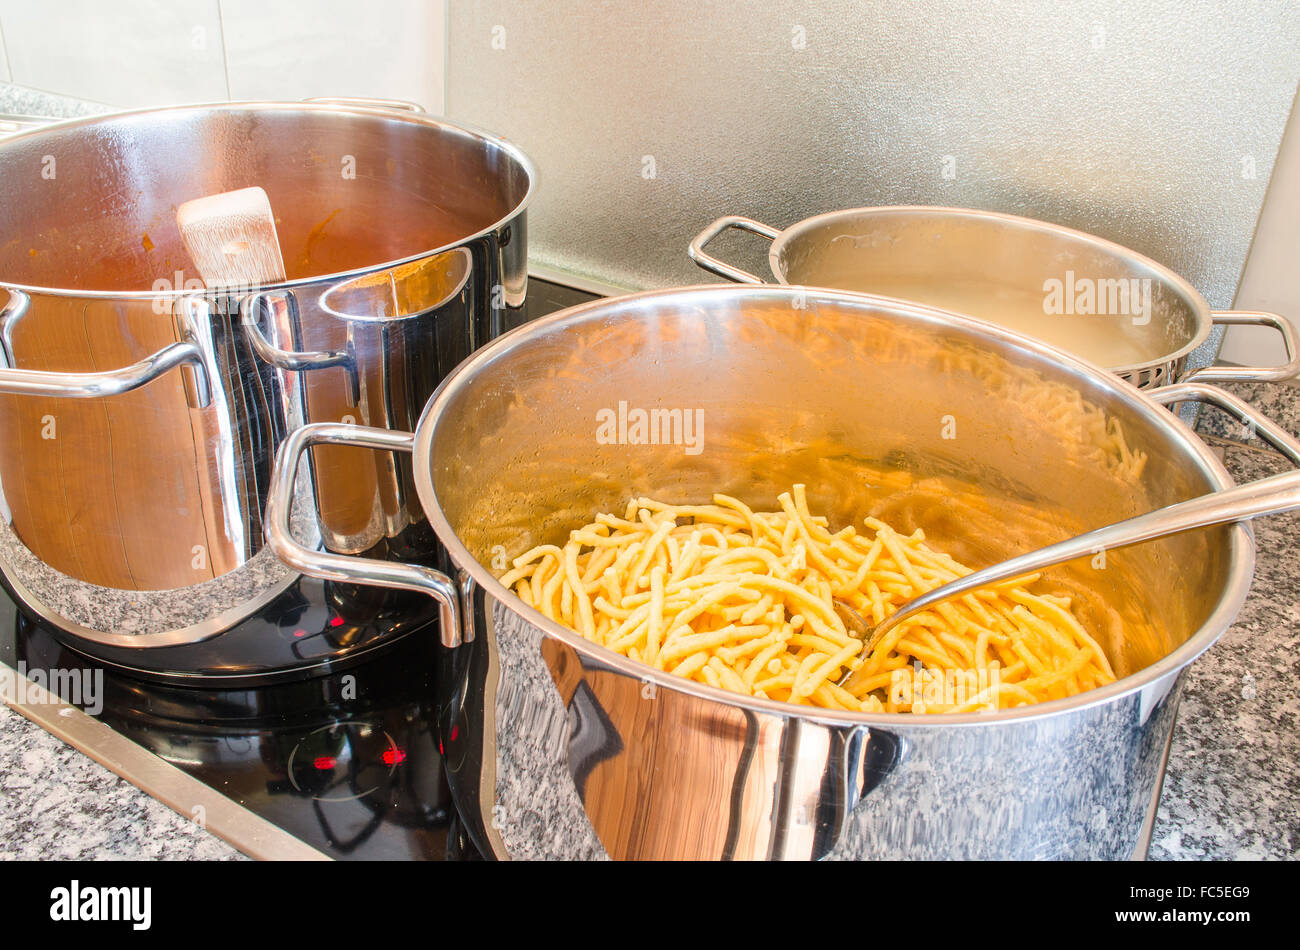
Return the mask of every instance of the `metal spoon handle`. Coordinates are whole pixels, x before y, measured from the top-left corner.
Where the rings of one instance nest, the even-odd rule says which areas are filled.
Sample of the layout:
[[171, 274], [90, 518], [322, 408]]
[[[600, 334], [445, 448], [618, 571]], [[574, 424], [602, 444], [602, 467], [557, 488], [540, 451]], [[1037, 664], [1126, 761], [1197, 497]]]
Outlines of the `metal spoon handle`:
[[1238, 487], [1212, 493], [1097, 529], [1000, 563], [947, 583], [908, 603], [877, 625], [863, 650], [867, 652], [892, 628], [904, 620], [941, 602], [973, 590], [1085, 556], [1196, 528], [1250, 519], [1260, 515], [1280, 513], [1300, 508], [1300, 470], [1262, 479]]

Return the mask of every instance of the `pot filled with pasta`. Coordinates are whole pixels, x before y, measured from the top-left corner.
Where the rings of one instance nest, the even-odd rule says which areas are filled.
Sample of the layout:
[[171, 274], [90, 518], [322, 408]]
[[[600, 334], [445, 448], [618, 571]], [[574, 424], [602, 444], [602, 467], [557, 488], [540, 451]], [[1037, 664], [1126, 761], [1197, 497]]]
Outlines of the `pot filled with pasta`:
[[[1044, 343], [969, 318], [897, 300], [791, 287], [712, 287], [663, 291], [604, 300], [551, 315], [508, 334], [465, 361], [434, 394], [414, 434], [335, 424], [311, 425], [290, 436], [279, 456], [266, 519], [269, 545], [296, 569], [325, 578], [426, 591], [441, 603], [440, 729], [452, 792], [472, 838], [483, 853], [509, 858], [762, 858], [1125, 857], [1144, 854], [1186, 667], [1232, 622], [1249, 588], [1255, 548], [1245, 523], [1219, 525], [1108, 550], [969, 592], [907, 617], [866, 650], [853, 620], [877, 625], [911, 599], [980, 568], [1113, 522], [1232, 487], [1225, 469], [1164, 404], [1203, 399], [1251, 416], [1261, 433], [1289, 438], [1225, 393], [1189, 382], [1147, 393]], [[302, 454], [317, 443], [413, 452], [420, 500], [446, 551], [442, 569], [350, 558], [301, 545], [289, 532], [292, 485]]]

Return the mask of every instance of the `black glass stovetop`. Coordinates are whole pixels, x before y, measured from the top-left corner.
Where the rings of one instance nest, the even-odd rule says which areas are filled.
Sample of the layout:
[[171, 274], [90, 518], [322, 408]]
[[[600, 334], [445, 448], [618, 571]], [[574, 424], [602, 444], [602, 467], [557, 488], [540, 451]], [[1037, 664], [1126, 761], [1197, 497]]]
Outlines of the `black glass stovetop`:
[[[439, 636], [437, 617], [421, 609], [404, 618], [411, 630], [389, 645], [376, 648], [344, 668], [287, 682], [234, 687], [161, 682], [86, 658], [62, 642], [48, 627], [17, 611], [11, 599], [0, 590], [0, 660], [14, 668], [102, 672], [102, 709], [94, 711], [99, 721], [294, 836], [336, 859], [474, 860], [479, 856], [460, 828], [444, 773], [437, 724], [435, 657]], [[239, 626], [255, 637], [330, 637], [330, 624], [345, 627], [341, 615], [322, 612], [321, 624], [303, 624], [310, 611], [275, 609], [273, 605]], [[592, 299], [595, 295], [532, 278], [525, 307], [529, 319]], [[301, 582], [303, 603], [338, 604], [319, 581]]]
[[443, 774], [437, 731], [434, 651], [438, 635], [436, 621], [373, 653], [372, 657], [341, 672], [295, 681], [235, 689], [169, 685], [100, 666], [63, 645], [49, 630], [18, 614], [0, 631], [1, 655], [11, 666], [34, 670], [104, 670], [95, 703], [102, 704], [97, 720], [331, 857], [366, 859], [445, 859], [450, 838], [455, 838], [454, 811]]

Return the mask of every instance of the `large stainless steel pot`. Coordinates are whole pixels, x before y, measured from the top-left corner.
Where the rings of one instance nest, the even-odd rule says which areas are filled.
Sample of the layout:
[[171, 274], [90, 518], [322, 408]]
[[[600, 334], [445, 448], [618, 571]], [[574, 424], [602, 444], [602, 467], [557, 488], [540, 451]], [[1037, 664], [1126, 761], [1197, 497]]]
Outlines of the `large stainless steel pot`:
[[[0, 483], [3, 487], [0, 568], [26, 606], [86, 641], [121, 647], [171, 646], [214, 636], [293, 580], [275, 559], [261, 565], [262, 519], [271, 460], [286, 432], [306, 422], [328, 420], [408, 429], [442, 377], [477, 347], [520, 321], [526, 285], [525, 211], [536, 182], [531, 163], [517, 148], [493, 136], [440, 121], [409, 104], [349, 100], [185, 106], [60, 123], [0, 140], [0, 305]], [[405, 557], [427, 554], [435, 547], [415, 497], [408, 458], [325, 448], [313, 454], [309, 477], [319, 515], [314, 526], [329, 549], [353, 553], [386, 547]], [[173, 218], [185, 200], [252, 185], [265, 188], [275, 209], [288, 279], [281, 284], [218, 294], [208, 292], [185, 250]], [[125, 633], [98, 615], [125, 591], [143, 622]]]
[[[742, 216], [725, 216], [714, 221], [691, 242], [687, 253], [701, 268], [732, 281], [763, 284], [762, 278], [708, 254], [705, 246], [727, 230], [736, 229], [770, 239], [769, 266], [778, 284], [822, 287], [893, 297], [963, 313], [1043, 339], [1106, 367], [1143, 389], [1191, 379], [1207, 382], [1283, 380], [1300, 374], [1300, 350], [1291, 323], [1277, 314], [1252, 311], [1214, 311], [1190, 283], [1170, 269], [1127, 248], [1095, 236], [1047, 222], [984, 210], [923, 206], [898, 206], [841, 210], [813, 216], [781, 230]], [[1280, 335], [1286, 356], [1283, 365], [1267, 367], [1208, 366], [1186, 373], [1187, 356], [1208, 339], [1215, 326], [1254, 325], [1271, 328]]]
[[[1248, 591], [1254, 560], [1253, 535], [1242, 523], [1183, 533], [1061, 568], [1051, 576], [1072, 587], [1122, 679], [1112, 685], [1065, 700], [985, 714], [923, 716], [839, 713], [740, 696], [661, 673], [599, 647], [528, 607], [496, 580], [511, 558], [639, 495], [701, 502], [720, 491], [766, 505], [794, 482], [807, 483], [811, 506], [841, 525], [873, 512], [976, 567], [1129, 516], [1232, 485], [1220, 462], [1163, 404], [1204, 398], [1247, 416], [1300, 465], [1300, 445], [1227, 394], [1193, 382], [1143, 393], [1055, 348], [966, 317], [894, 300], [815, 289], [712, 287], [665, 291], [600, 301], [540, 319], [484, 347], [443, 383], [412, 434], [335, 425], [309, 426], [285, 441], [267, 514], [268, 543], [289, 565], [312, 575], [427, 591], [443, 605], [442, 730], [452, 790], [479, 848], [501, 857], [740, 858], [1124, 857], [1145, 852], [1185, 669], [1231, 623]], [[449, 555], [443, 571], [330, 555], [293, 540], [288, 515], [297, 454], [318, 443], [413, 451], [419, 497]], [[621, 407], [700, 410], [702, 442], [616, 445], [598, 435], [598, 414]]]

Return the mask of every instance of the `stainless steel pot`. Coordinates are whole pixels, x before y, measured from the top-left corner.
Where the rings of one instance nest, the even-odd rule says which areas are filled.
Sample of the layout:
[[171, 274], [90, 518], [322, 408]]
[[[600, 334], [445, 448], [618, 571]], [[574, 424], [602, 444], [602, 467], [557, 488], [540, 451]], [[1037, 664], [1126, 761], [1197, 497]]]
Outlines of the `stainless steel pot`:
[[[1166, 267], [1127, 248], [1092, 235], [1039, 220], [974, 209], [919, 206], [845, 209], [808, 218], [782, 230], [745, 217], [727, 216], [714, 221], [690, 243], [688, 254], [701, 268], [732, 281], [763, 284], [761, 278], [708, 254], [705, 246], [728, 229], [746, 231], [770, 240], [769, 266], [777, 283], [831, 288], [909, 300], [973, 316], [1044, 340], [1109, 369], [1141, 388], [1194, 379], [1204, 382], [1283, 380], [1300, 374], [1300, 351], [1292, 325], [1278, 314], [1250, 311], [1214, 311], [1190, 283]], [[1271, 328], [1282, 337], [1286, 363], [1271, 367], [1209, 366], [1186, 373], [1187, 357], [1208, 338], [1214, 326], [1255, 325]]]
[[[369, 99], [301, 103], [238, 103], [141, 111], [60, 123], [0, 140], [0, 202], [6, 226], [0, 245], [0, 479], [8, 541], [0, 545], [0, 566], [27, 607], [85, 640], [117, 646], [170, 646], [215, 635], [286, 585], [285, 572], [251, 569], [263, 546], [262, 516], [273, 454], [287, 431], [307, 422], [329, 420], [408, 429], [442, 377], [477, 347], [519, 322], [526, 288], [525, 210], [535, 186], [534, 168], [517, 148], [495, 137], [434, 119], [415, 106]], [[326, 448], [314, 453], [307, 478], [315, 495], [316, 527], [328, 549], [353, 553], [385, 547], [410, 558], [435, 548], [416, 499], [408, 459]], [[263, 186], [275, 209], [288, 280], [273, 286], [210, 294], [188, 258], [174, 220], [177, 205], [192, 198], [251, 185]], [[170, 604], [156, 609], [172, 619], [129, 633], [96, 626], [94, 603], [138, 591], [144, 617], [177, 589], [196, 606], [194, 622], [178, 621]]]
[[[1300, 444], [1227, 394], [1195, 382], [1143, 393], [1055, 348], [972, 319], [901, 301], [831, 291], [716, 287], [663, 291], [594, 302], [543, 318], [484, 347], [443, 383], [412, 434], [335, 425], [309, 426], [287, 439], [278, 459], [266, 522], [270, 547], [295, 569], [317, 576], [426, 591], [442, 606], [441, 727], [452, 790], [478, 847], [499, 857], [748, 858], [1124, 857], [1145, 852], [1185, 669], [1231, 623], [1247, 594], [1254, 562], [1253, 535], [1242, 523], [1183, 533], [1057, 569], [1049, 576], [1069, 587], [1122, 679], [1073, 698], [992, 713], [926, 716], [840, 713], [741, 696], [661, 673], [598, 646], [525, 605], [495, 579], [513, 557], [536, 544], [563, 542], [569, 530], [639, 494], [702, 502], [720, 490], [762, 505], [796, 482], [807, 483], [811, 507], [843, 525], [874, 513], [976, 567], [1129, 516], [1232, 485], [1211, 451], [1161, 404], [1205, 398], [1249, 418], [1300, 466]], [[291, 537], [289, 509], [298, 454], [318, 443], [413, 451], [418, 493], [448, 556], [442, 572], [315, 551]], [[701, 440], [628, 444], [599, 435], [600, 414], [620, 407], [699, 410]]]

